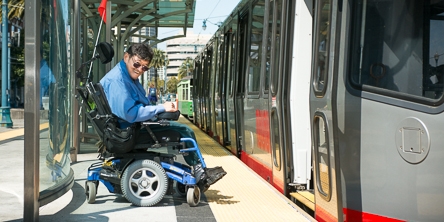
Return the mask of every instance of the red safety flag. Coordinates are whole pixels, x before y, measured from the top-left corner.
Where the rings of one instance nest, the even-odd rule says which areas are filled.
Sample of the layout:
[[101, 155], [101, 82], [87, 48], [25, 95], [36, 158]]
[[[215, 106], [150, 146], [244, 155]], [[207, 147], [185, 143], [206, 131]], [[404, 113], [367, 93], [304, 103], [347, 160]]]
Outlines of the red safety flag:
[[98, 11], [101, 17], [106, 24], [106, 10], [107, 0], [102, 0], [101, 3], [98, 8]]

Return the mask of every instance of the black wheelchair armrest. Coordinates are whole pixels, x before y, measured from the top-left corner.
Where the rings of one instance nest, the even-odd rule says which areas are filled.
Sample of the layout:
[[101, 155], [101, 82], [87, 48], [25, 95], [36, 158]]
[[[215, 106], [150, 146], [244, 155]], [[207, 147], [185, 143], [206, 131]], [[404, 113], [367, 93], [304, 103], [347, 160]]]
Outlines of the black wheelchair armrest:
[[149, 121], [141, 122], [142, 126], [155, 125], [168, 126], [170, 125], [170, 121], [176, 121], [178, 120], [180, 115], [180, 111], [175, 111], [177, 112], [165, 112], [157, 114], [153, 120]]
[[179, 119], [180, 115], [180, 111], [175, 111], [177, 112], [166, 112], [160, 113], [155, 117], [159, 120], [163, 120], [176, 121]]

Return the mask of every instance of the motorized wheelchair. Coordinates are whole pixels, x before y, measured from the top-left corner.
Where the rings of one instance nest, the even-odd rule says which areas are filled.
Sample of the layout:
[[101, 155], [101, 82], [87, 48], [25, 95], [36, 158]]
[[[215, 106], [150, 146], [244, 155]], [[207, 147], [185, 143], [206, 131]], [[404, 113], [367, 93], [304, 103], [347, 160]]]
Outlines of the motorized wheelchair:
[[[85, 183], [86, 196], [88, 203], [94, 203], [100, 181], [111, 193], [121, 194], [130, 202], [138, 206], [152, 206], [161, 201], [166, 194], [172, 194], [174, 190], [187, 199], [187, 203], [191, 206], [197, 206], [200, 201], [200, 189], [190, 167], [176, 161], [176, 155], [167, 153], [156, 152], [156, 149], [168, 147], [172, 148], [182, 155], [186, 155], [190, 152], [196, 152], [203, 167], [207, 167], [195, 140], [190, 138], [182, 138], [178, 132], [171, 130], [166, 130], [154, 133], [149, 127], [155, 125], [168, 126], [170, 121], [178, 120], [180, 113], [164, 113], [157, 116], [157, 121], [137, 123], [125, 129], [119, 129], [118, 117], [113, 114], [107, 101], [106, 96], [100, 83], [91, 83], [89, 75], [85, 78], [81, 73], [83, 66], [90, 64], [99, 57], [103, 64], [110, 62], [114, 54], [111, 44], [105, 42], [97, 45], [96, 49], [98, 53], [90, 61], [83, 63], [76, 73], [77, 77], [82, 79], [83, 83], [77, 87], [77, 97], [86, 116], [99, 136], [103, 145], [99, 150], [101, 162], [93, 163], [88, 169], [87, 181]], [[147, 130], [152, 140], [145, 144], [137, 144], [137, 137], [139, 132], [143, 127]], [[193, 148], [185, 148], [185, 142], [193, 144]]]

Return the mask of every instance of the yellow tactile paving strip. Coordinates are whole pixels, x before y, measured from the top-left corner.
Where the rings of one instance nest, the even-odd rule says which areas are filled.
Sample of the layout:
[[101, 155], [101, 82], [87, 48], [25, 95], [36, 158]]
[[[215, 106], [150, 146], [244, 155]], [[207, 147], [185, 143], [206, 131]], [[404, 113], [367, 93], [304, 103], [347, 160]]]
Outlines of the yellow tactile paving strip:
[[[24, 135], [24, 128], [20, 128], [18, 129], [14, 129], [4, 132], [0, 133], [0, 140], [5, 140], [13, 138]], [[47, 129], [49, 127], [49, 123], [48, 122], [40, 124], [40, 130]]]
[[265, 221], [269, 222], [274, 221], [280, 222], [287, 221], [310, 221], [299, 212], [299, 208], [260, 177], [237, 158], [190, 122], [183, 118], [179, 118], [179, 122], [186, 124], [193, 129], [196, 135], [198, 144], [206, 163], [208, 167], [221, 166], [227, 171], [227, 175], [215, 184], [211, 186], [205, 194], [211, 209], [215, 217], [218, 222], [247, 221]]

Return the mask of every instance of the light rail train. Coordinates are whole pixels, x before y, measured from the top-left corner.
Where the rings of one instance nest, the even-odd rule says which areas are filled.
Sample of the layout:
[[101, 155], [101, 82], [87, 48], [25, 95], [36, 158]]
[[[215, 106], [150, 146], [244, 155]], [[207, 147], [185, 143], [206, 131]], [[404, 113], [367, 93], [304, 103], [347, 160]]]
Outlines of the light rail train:
[[178, 84], [177, 87], [177, 95], [176, 99], [178, 104], [178, 108], [181, 114], [185, 117], [192, 120], [194, 111], [193, 108], [192, 90], [193, 88], [193, 80], [192, 76], [187, 76], [183, 78], [182, 78]]
[[444, 107], [443, 100], [444, 43], [444, 1], [386, 0], [242, 0], [195, 59], [193, 78], [194, 123], [243, 161], [250, 168], [319, 221], [440, 221], [444, 216], [444, 172]]

